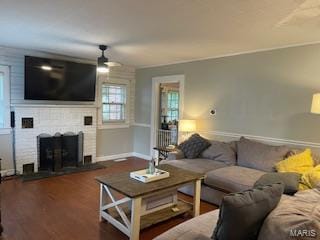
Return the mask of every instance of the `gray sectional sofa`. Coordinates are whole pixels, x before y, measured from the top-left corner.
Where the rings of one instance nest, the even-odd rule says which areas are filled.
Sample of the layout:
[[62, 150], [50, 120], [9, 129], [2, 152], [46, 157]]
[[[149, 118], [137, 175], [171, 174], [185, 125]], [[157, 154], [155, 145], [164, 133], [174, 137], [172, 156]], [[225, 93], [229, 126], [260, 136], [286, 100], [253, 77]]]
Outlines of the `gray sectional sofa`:
[[[168, 164], [188, 170], [204, 173], [206, 176], [202, 184], [201, 195], [201, 199], [219, 206], [223, 196], [229, 193], [243, 191], [252, 188], [255, 182], [263, 175], [267, 172], [272, 172], [274, 164], [284, 159], [292, 149], [285, 146], [274, 146], [250, 140], [242, 137], [240, 140], [231, 142], [211, 141], [211, 146], [204, 151], [196, 159], [186, 159], [183, 153], [179, 150], [170, 153], [167, 160], [163, 160], [160, 164]], [[178, 190], [189, 195], [193, 195], [193, 188], [188, 186]]]
[[[296, 239], [311, 240], [316, 239], [320, 239], [320, 190], [316, 189], [310, 189], [312, 190], [300, 191], [293, 196], [283, 195], [278, 205], [267, 217], [264, 221], [259, 233], [258, 240], [273, 240]], [[155, 238], [155, 240], [210, 240], [217, 223], [219, 216], [219, 210], [212, 211], [191, 219], [173, 228]]]

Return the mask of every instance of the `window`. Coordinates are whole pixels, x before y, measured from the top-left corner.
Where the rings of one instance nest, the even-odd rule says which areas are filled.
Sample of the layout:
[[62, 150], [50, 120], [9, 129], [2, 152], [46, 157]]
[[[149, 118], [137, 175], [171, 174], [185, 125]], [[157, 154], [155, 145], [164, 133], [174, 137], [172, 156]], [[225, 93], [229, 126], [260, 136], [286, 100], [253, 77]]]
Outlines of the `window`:
[[8, 128], [11, 126], [9, 125], [10, 119], [10, 95], [9, 90], [10, 92], [9, 83], [9, 67], [5, 66], [0, 66], [0, 128]]
[[175, 91], [168, 91], [167, 98], [167, 116], [168, 116], [167, 120], [169, 121], [178, 120], [179, 118], [179, 92]]
[[126, 85], [114, 84], [103, 84], [102, 87], [102, 122], [104, 123], [115, 122], [125, 122], [126, 120], [126, 92], [127, 88]]

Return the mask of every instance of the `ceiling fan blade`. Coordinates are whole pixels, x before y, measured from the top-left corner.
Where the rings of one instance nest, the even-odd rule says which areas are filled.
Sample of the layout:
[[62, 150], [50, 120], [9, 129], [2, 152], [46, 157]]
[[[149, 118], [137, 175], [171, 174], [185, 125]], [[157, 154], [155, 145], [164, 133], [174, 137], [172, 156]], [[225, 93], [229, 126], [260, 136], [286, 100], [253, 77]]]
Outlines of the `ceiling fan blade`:
[[122, 66], [122, 64], [118, 62], [106, 62], [105, 64], [109, 67], [118, 67]]

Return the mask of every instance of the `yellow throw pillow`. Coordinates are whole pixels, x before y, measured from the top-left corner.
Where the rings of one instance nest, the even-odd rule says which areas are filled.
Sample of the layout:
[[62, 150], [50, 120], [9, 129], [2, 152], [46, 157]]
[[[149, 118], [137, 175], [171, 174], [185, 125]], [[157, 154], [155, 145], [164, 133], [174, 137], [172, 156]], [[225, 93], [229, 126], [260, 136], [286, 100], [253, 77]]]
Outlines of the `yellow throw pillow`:
[[287, 158], [287, 159], [281, 161], [276, 164], [275, 167], [278, 172], [296, 172], [302, 174], [306, 173], [308, 171], [313, 168], [314, 164], [311, 151], [310, 149], [306, 149], [304, 152], [297, 154]]
[[299, 189], [302, 190], [309, 189], [313, 188], [320, 187], [320, 165], [317, 165], [317, 166], [313, 168], [307, 172], [303, 174], [301, 178], [301, 182], [299, 186]]

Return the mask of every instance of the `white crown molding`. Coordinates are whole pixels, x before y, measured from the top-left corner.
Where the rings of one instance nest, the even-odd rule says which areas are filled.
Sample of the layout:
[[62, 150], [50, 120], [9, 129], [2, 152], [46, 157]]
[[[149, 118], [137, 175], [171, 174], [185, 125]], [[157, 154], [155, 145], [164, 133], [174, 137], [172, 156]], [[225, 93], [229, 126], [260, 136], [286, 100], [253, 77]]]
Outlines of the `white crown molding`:
[[304, 43], [291, 44], [277, 47], [271, 48], [263, 48], [255, 50], [244, 51], [232, 53], [224, 54], [222, 54], [214, 56], [202, 58], [197, 58], [189, 60], [185, 60], [172, 62], [163, 64], [147, 65], [135, 68], [138, 69], [145, 69], [149, 68], [166, 66], [170, 65], [186, 63], [201, 61], [215, 59], [227, 57], [242, 55], [247, 54], [251, 54], [256, 53], [282, 49], [296, 47], [312, 45], [315, 45], [320, 43], [320, 41], [314, 41], [310, 42]]
[[255, 140], [273, 143], [280, 144], [292, 145], [305, 147], [320, 148], [320, 143], [311, 142], [305, 141], [300, 141], [288, 139], [274, 138], [270, 137], [258, 136], [256, 135], [242, 134], [230, 132], [218, 131], [198, 131], [199, 133], [226, 137], [235, 138], [245, 137], [250, 139]]

